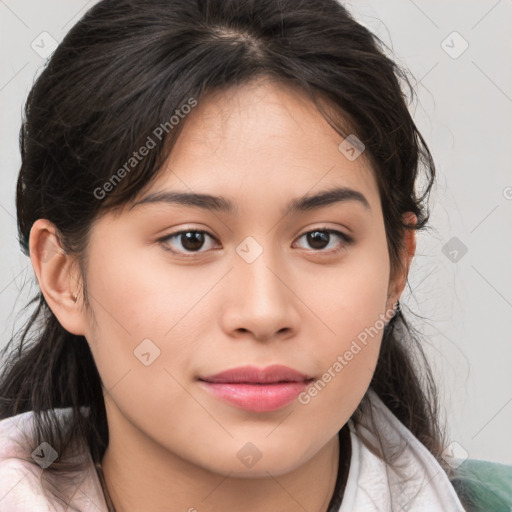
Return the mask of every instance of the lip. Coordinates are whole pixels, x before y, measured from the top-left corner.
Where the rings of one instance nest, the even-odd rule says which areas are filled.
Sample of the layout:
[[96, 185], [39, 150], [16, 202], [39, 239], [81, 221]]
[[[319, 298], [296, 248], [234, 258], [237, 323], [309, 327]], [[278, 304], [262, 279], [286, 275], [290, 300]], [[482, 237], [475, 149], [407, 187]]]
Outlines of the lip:
[[239, 367], [221, 372], [210, 376], [199, 378], [200, 385], [215, 396], [237, 407], [254, 412], [263, 412], [277, 410], [291, 402], [307, 387], [313, 378], [286, 366], [280, 365], [272, 365], [262, 369], [252, 366]]

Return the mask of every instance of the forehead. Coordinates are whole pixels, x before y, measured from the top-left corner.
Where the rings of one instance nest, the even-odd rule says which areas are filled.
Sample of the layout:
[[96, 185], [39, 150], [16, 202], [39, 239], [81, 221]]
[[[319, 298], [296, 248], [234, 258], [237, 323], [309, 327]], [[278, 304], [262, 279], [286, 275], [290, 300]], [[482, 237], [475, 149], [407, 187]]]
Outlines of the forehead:
[[363, 197], [360, 204], [379, 202], [377, 185], [367, 158], [364, 153], [352, 161], [339, 146], [345, 139], [331, 127], [313, 103], [300, 89], [260, 78], [250, 83], [211, 93], [201, 100], [196, 108], [185, 118], [182, 131], [170, 155], [152, 185], [144, 191], [144, 196], [166, 190], [188, 193], [204, 193], [228, 198], [232, 212], [255, 199], [261, 202], [283, 203], [287, 197], [286, 205], [292, 207], [291, 198], [297, 198], [333, 188], [346, 188]]

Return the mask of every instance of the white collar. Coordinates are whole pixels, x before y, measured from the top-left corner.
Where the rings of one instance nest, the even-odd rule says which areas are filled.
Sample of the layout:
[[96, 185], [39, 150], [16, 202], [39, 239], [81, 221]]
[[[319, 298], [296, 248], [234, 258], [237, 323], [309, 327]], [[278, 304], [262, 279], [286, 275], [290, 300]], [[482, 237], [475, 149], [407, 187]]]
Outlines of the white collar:
[[[428, 450], [391, 412], [371, 389], [367, 394], [371, 407], [363, 407], [363, 416], [356, 424], [350, 420], [349, 424], [352, 453], [348, 477], [342, 502], [338, 512], [404, 512], [408, 511], [421, 512], [464, 512], [462, 505], [444, 470]], [[363, 439], [393, 463], [387, 465], [382, 458], [376, 455], [363, 443]]]
[[[0, 510], [7, 512], [65, 512], [71, 510], [83, 512], [108, 512], [100, 482], [88, 449], [84, 449], [77, 458], [66, 458], [66, 460], [76, 460], [82, 465], [78, 477], [79, 482], [65, 482], [59, 475], [54, 480], [49, 473], [44, 473], [44, 457], [39, 464], [35, 458], [39, 454], [51, 453], [46, 446], [35, 447], [33, 440], [34, 411], [27, 411], [16, 416], [4, 419], [0, 423]], [[47, 496], [43, 491], [41, 479], [45, 479], [50, 487], [55, 488], [61, 493], [70, 497], [68, 506], [53, 496]], [[59, 408], [54, 410], [60, 422], [65, 426], [71, 412], [71, 408]]]
[[[362, 417], [356, 424], [350, 419], [349, 424], [352, 453], [348, 477], [342, 502], [338, 512], [465, 512], [445, 472], [430, 453], [391, 412], [371, 389], [368, 393], [368, 401], [371, 407], [363, 407]], [[31, 458], [31, 451], [21, 437], [21, 433], [30, 434], [33, 417], [32, 411], [0, 421], [0, 509], [16, 512], [46, 512], [52, 510], [70, 510], [55, 500], [48, 501], [43, 494], [39, 480], [42, 470]], [[76, 490], [70, 505], [83, 512], [106, 512], [107, 508], [99, 480], [90, 453], [86, 450], [83, 466], [82, 481]], [[368, 448], [363, 439], [394, 462], [389, 466]], [[56, 409], [64, 419], [71, 409]]]

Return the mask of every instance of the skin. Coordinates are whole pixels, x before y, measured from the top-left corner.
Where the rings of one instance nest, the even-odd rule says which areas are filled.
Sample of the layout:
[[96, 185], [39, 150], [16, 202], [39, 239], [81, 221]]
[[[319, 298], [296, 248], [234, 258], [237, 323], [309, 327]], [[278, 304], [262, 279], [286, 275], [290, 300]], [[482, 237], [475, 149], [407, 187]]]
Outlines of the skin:
[[[378, 188], [364, 155], [351, 162], [337, 149], [343, 138], [331, 128], [306, 97], [299, 92], [265, 79], [208, 96], [188, 115], [184, 129], [170, 157], [155, 181], [138, 198], [157, 191], [171, 190], [222, 195], [234, 202], [239, 211], [236, 215], [173, 204], [147, 204], [102, 216], [94, 223], [88, 250], [87, 286], [90, 308], [72, 298], [82, 288], [75, 260], [60, 249], [55, 227], [44, 218], [35, 222], [30, 238], [31, 260], [45, 299], [63, 326], [72, 333], [86, 336], [104, 385], [110, 441], [103, 463], [107, 486], [118, 511], [284, 511], [326, 511], [336, 481], [339, 447], [337, 433], [351, 416], [367, 390], [376, 364], [382, 337], [382, 330], [306, 406], [296, 400], [277, 411], [260, 413], [248, 412], [223, 402], [202, 389], [196, 378], [243, 365], [284, 364], [319, 379], [365, 328], [372, 326], [395, 305], [403, 290], [415, 248], [414, 230], [405, 234], [402, 270], [392, 277]], [[281, 211], [290, 200], [337, 186], [347, 186], [363, 193], [370, 205], [369, 211], [356, 201], [339, 202], [319, 209], [282, 216]], [[209, 231], [196, 252], [188, 251], [182, 237], [157, 241], [182, 229]], [[303, 234], [321, 228], [335, 229], [354, 238], [350, 245], [334, 234], [318, 249]], [[147, 367], [134, 356], [134, 351], [147, 337], [160, 349], [160, 355]], [[235, 250], [248, 235], [255, 239], [264, 252], [249, 264]], [[247, 468], [236, 455], [248, 441], [257, 447], [262, 459]], [[406, 221], [415, 222], [414, 214], [406, 214]], [[165, 246], [181, 252], [173, 255]]]

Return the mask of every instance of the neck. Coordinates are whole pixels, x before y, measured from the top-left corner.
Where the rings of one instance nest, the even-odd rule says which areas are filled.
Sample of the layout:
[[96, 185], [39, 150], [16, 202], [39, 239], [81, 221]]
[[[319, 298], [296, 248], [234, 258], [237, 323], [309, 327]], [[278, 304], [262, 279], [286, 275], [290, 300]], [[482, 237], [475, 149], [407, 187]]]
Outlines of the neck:
[[[340, 460], [340, 440], [337, 434], [316, 454], [307, 462], [293, 471], [276, 477], [271, 475], [265, 478], [234, 478], [205, 470], [169, 453], [161, 454], [165, 450], [162, 446], [150, 448], [152, 441], [128, 436], [112, 436], [102, 461], [102, 466], [107, 503], [111, 500], [111, 509], [116, 512], [129, 512], [149, 509], [156, 512], [170, 512], [169, 503], [173, 504], [172, 511], [202, 512], [212, 512], [220, 510], [224, 512], [237, 512], [242, 509], [248, 512], [301, 512], [305, 511], [326, 512], [338, 510], [340, 501], [333, 494], [342, 494], [350, 461]], [[341, 435], [342, 448], [347, 447], [348, 438], [348, 453], [342, 449], [343, 453], [350, 455], [350, 443], [348, 431], [345, 427]], [[160, 453], [155, 456], [154, 448]]]

